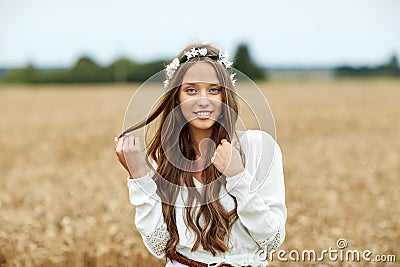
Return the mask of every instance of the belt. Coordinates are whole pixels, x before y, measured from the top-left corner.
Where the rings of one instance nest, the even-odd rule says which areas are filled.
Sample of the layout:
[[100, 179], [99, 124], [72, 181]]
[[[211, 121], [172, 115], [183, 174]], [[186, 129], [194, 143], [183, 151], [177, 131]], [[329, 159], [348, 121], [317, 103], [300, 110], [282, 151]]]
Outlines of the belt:
[[[171, 260], [175, 260], [180, 263], [190, 267], [206, 267], [213, 266], [215, 265], [211, 265], [188, 258], [178, 252], [174, 251], [168, 254], [168, 256]], [[218, 265], [218, 266], [225, 267], [233, 267], [232, 265], [226, 264]]]

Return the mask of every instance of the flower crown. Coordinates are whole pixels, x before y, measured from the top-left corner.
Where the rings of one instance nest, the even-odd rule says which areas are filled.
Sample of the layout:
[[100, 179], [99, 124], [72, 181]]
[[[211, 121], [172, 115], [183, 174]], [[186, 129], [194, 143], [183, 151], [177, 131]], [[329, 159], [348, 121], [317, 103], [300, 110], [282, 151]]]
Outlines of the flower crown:
[[[167, 78], [163, 83], [165, 88], [166, 87], [167, 87], [171, 78], [172, 78], [176, 70], [177, 70], [181, 63], [185, 63], [189, 61], [191, 58], [198, 57], [208, 57], [215, 60], [220, 64], [228, 69], [232, 66], [233, 62], [229, 60], [229, 55], [226, 53], [219, 52], [219, 55], [207, 55], [208, 51], [207, 52], [207, 48], [194, 48], [194, 47], [189, 51], [184, 51], [184, 55], [181, 59], [176, 58], [168, 65], [167, 65], [165, 70], [166, 72]], [[235, 77], [236, 73], [232, 73], [230, 76], [233, 85], [235, 86], [236, 81]]]

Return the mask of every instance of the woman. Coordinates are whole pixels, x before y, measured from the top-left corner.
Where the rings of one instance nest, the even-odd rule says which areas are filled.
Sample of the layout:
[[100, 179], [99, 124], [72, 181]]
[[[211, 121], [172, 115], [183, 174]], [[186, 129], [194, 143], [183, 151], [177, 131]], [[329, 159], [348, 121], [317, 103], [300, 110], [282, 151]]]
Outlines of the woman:
[[[227, 56], [211, 45], [190, 45], [180, 53], [166, 69], [168, 78], [165, 82], [166, 92], [152, 113], [143, 121], [124, 131], [116, 141], [116, 153], [120, 162], [129, 173], [128, 182], [130, 201], [136, 208], [135, 224], [143, 239], [145, 245], [154, 256], [168, 259], [166, 266], [253, 266], [266, 266], [265, 253], [275, 249], [281, 245], [285, 236], [286, 211], [284, 181], [281, 150], [276, 142], [268, 133], [258, 130], [236, 131], [235, 124], [237, 120], [238, 106], [233, 77], [228, 70], [232, 63], [228, 60]], [[161, 122], [146, 151], [142, 149], [138, 138], [129, 133], [146, 125], [160, 116]], [[261, 181], [257, 190], [252, 190], [251, 185], [254, 180]]]

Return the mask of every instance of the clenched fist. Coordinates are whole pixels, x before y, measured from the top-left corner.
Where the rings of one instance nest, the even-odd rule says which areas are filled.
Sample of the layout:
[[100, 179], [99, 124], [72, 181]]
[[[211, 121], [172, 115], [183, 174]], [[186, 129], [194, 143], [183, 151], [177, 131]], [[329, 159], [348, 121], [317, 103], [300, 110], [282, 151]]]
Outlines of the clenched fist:
[[222, 139], [215, 152], [211, 160], [211, 161], [218, 171], [224, 174], [228, 178], [236, 175], [244, 171], [243, 163], [242, 162], [239, 151], [230, 143], [226, 139]]

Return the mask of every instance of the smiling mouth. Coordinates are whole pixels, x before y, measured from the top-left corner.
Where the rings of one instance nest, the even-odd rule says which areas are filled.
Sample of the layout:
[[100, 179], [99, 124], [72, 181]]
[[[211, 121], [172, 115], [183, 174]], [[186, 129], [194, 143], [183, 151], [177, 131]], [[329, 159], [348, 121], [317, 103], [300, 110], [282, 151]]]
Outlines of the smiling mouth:
[[208, 119], [213, 112], [211, 111], [201, 111], [197, 112], [193, 112], [196, 116], [197, 118], [202, 119]]

